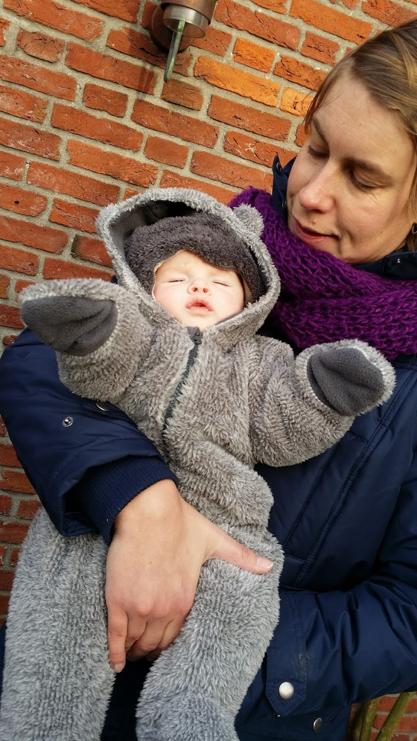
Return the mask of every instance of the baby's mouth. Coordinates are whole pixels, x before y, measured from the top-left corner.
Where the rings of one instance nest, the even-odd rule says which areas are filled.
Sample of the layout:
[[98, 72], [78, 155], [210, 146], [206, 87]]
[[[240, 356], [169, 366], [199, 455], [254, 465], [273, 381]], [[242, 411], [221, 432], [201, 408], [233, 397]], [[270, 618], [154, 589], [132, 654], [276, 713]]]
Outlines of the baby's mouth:
[[189, 310], [195, 310], [203, 312], [211, 312], [213, 309], [209, 302], [201, 299], [193, 299], [186, 304], [186, 308]]

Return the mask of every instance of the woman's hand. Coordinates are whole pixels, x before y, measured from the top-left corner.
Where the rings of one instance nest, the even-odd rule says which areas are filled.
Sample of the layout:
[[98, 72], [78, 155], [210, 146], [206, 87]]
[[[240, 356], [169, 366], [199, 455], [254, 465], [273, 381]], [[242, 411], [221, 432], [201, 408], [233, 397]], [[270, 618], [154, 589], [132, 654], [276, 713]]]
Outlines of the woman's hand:
[[201, 567], [208, 559], [216, 558], [228, 561], [247, 571], [263, 574], [273, 566], [269, 560], [258, 556], [229, 536], [182, 499], [174, 483], [168, 479], [146, 489], [127, 505], [116, 518], [114, 535], [107, 558], [106, 595], [108, 614], [109, 662], [115, 671], [122, 671], [126, 658], [137, 659], [149, 653], [164, 650], [175, 639], [193, 603]]

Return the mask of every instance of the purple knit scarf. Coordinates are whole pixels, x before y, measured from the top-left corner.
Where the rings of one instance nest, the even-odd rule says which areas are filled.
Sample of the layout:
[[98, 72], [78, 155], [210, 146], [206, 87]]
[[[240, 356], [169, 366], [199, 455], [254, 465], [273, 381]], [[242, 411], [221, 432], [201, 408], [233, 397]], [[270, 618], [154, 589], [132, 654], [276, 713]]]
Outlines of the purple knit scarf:
[[331, 255], [311, 248], [289, 232], [288, 228], [272, 205], [271, 196], [266, 192], [250, 188], [235, 198], [231, 205], [235, 207], [243, 203], [252, 205], [262, 214], [265, 226], [263, 237], [280, 275], [282, 287], [280, 297], [271, 315], [272, 323], [283, 332], [293, 346], [300, 350], [317, 343], [357, 338], [368, 342], [379, 350], [390, 360], [401, 354], [417, 354], [417, 281], [393, 280], [360, 270], [342, 262]]

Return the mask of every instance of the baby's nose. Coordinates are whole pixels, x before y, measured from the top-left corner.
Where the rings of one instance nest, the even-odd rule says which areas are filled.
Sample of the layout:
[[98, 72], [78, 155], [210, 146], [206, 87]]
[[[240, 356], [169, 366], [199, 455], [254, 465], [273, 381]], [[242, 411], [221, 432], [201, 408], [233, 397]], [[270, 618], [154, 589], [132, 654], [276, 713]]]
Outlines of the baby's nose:
[[203, 280], [199, 279], [195, 279], [192, 283], [190, 287], [192, 292], [200, 292], [207, 293], [209, 289], [208, 290], [208, 286]]

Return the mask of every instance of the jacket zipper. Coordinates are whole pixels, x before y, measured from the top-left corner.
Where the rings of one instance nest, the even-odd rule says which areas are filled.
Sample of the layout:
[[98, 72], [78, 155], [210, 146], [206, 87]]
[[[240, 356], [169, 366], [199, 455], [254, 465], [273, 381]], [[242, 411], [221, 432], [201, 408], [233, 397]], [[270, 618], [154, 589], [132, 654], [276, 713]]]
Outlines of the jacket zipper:
[[166, 444], [166, 431], [168, 423], [172, 416], [176, 405], [178, 401], [180, 392], [186, 381], [195, 362], [199, 349], [199, 347], [202, 341], [202, 332], [197, 328], [190, 328], [189, 331], [190, 338], [193, 342], [193, 346], [189, 353], [186, 367], [175, 389], [165, 414], [162, 430], [162, 437]]

